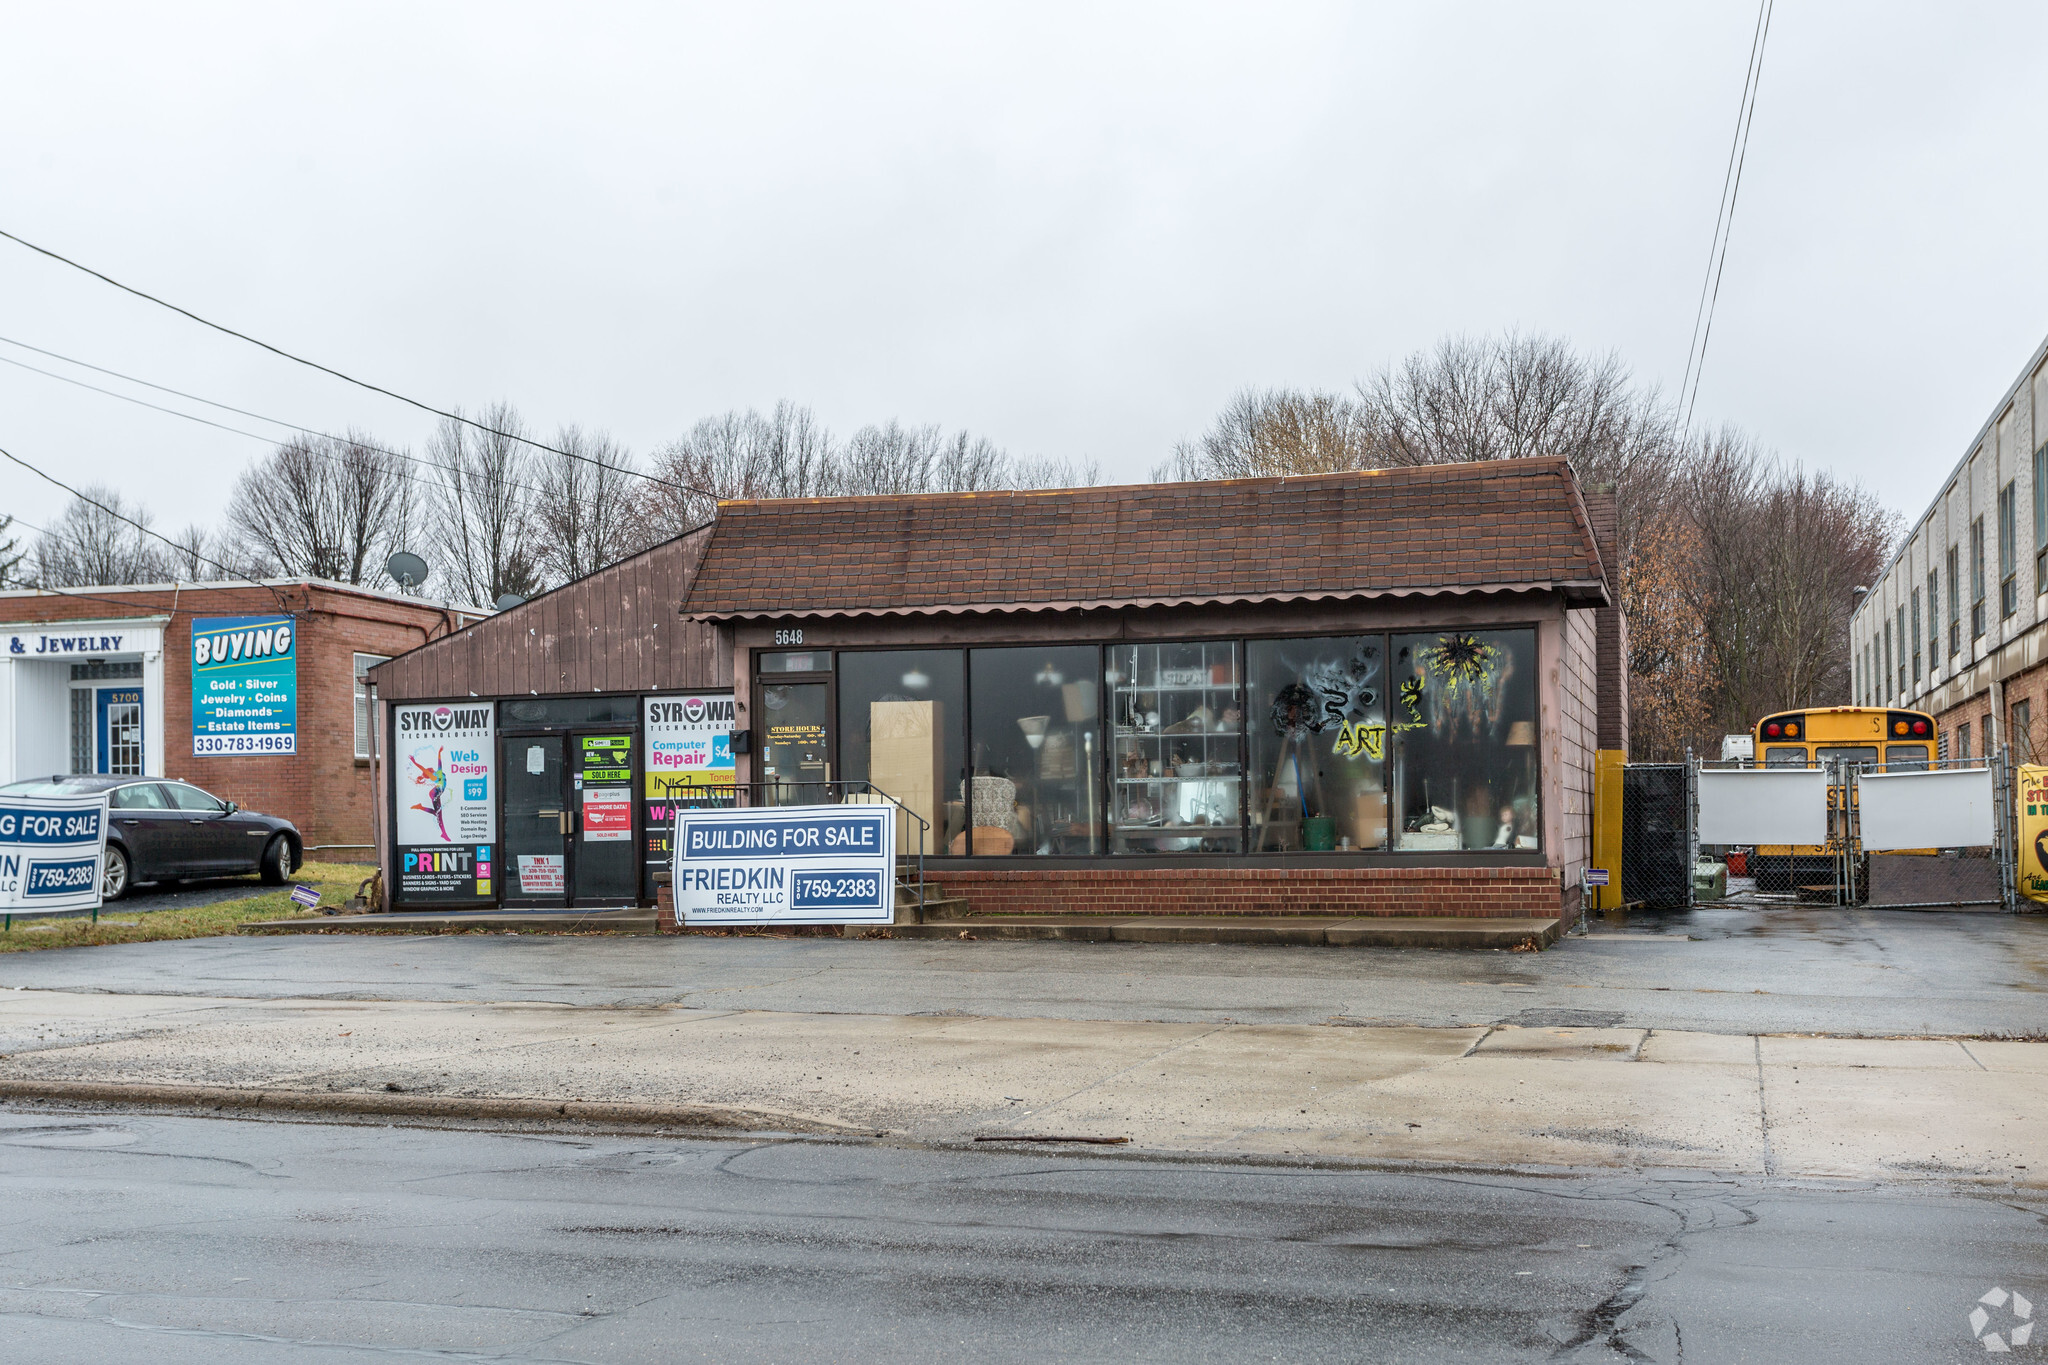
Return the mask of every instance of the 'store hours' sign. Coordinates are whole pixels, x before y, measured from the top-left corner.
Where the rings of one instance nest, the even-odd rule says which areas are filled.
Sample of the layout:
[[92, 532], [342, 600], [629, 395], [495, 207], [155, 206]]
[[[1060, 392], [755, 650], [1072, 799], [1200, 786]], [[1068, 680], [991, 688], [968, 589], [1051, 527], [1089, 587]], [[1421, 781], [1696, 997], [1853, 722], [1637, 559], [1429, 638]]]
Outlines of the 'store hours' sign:
[[672, 891], [679, 916], [689, 925], [889, 923], [894, 915], [895, 806], [881, 804], [870, 806], [814, 806], [677, 812]]

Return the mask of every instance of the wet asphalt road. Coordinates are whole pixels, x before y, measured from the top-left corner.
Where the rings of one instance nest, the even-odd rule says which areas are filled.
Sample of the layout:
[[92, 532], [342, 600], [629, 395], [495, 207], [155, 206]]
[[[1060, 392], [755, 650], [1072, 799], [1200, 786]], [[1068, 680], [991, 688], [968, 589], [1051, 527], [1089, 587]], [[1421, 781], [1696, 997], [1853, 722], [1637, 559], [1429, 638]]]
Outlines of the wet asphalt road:
[[1389, 1174], [764, 1141], [707, 1141], [8, 1111], [0, 1119], [0, 1358], [42, 1362], [321, 1362], [425, 1355], [435, 1359], [549, 1361], [1466, 1361], [1735, 1361], [1945, 1361], [1981, 1358], [1966, 1319], [1977, 1298], [1996, 1284], [2048, 1306], [2048, 1201], [2036, 1195], [1676, 1178]]
[[1540, 954], [1431, 950], [826, 939], [497, 935], [242, 937], [43, 951], [0, 956], [0, 987], [276, 998], [290, 996], [688, 1006], [835, 1013], [1290, 1023], [1608, 1025], [1739, 1033], [1800, 1032], [2048, 1037], [2048, 916], [1780, 907], [1710, 910], [1596, 923], [1592, 938], [1567, 940]]

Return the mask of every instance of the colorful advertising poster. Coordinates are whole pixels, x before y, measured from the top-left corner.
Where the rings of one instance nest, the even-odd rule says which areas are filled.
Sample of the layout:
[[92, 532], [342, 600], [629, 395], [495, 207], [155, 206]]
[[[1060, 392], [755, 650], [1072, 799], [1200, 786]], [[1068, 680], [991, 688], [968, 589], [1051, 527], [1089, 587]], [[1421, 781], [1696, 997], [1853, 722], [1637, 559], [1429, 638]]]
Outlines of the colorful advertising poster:
[[405, 900], [450, 901], [494, 898], [494, 847], [497, 837], [493, 766], [495, 750], [493, 706], [486, 704], [399, 705], [393, 708], [395, 808], [393, 841], [397, 855], [396, 897]]
[[89, 910], [99, 906], [106, 831], [105, 793], [86, 796], [41, 797], [17, 796], [0, 797], [0, 909], [13, 916]]
[[295, 618], [288, 616], [193, 618], [191, 636], [192, 734], [194, 755], [288, 755], [296, 753], [297, 635]]
[[732, 805], [730, 794], [692, 793], [691, 788], [729, 787], [737, 778], [730, 740], [735, 718], [734, 697], [729, 691], [644, 698], [643, 702], [643, 732], [646, 744], [644, 772], [645, 889], [650, 898], [654, 893], [653, 872], [668, 869], [675, 804], [692, 802], [693, 795], [704, 804]]
[[2048, 902], [2048, 766], [2022, 765], [2017, 768], [2018, 796], [2018, 831], [2017, 888], [2021, 896], [2039, 902]]
[[585, 843], [630, 842], [632, 835], [632, 739], [629, 735], [585, 736], [579, 740], [581, 761], [577, 784], [580, 790], [582, 839]]
[[674, 867], [675, 906], [687, 925], [890, 923], [894, 916], [895, 805], [853, 807], [821, 806], [678, 811], [676, 823], [678, 846]]

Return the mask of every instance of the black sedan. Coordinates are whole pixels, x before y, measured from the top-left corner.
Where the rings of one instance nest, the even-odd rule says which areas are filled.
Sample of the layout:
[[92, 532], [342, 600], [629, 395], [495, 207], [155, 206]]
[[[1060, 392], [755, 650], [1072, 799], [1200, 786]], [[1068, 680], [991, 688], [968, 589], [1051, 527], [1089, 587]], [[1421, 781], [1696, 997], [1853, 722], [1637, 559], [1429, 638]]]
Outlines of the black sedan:
[[165, 882], [204, 877], [257, 873], [266, 884], [282, 884], [303, 861], [301, 836], [290, 821], [243, 810], [185, 782], [128, 776], [62, 775], [0, 785], [0, 794], [44, 796], [108, 795], [109, 823], [101, 892], [105, 902], [120, 899], [135, 882]]

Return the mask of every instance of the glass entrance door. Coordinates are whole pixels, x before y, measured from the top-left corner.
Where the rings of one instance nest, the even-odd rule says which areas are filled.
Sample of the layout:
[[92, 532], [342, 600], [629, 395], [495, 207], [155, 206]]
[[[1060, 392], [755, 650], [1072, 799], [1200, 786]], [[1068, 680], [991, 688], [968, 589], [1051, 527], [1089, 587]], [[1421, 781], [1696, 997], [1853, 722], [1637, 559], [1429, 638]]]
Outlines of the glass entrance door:
[[97, 692], [97, 772], [111, 775], [142, 775], [144, 770], [144, 753], [142, 715], [143, 706], [142, 693], [139, 688], [99, 688]]
[[763, 720], [761, 760], [762, 802], [769, 805], [824, 804], [833, 799], [824, 783], [830, 780], [829, 684], [822, 682], [784, 683], [763, 680], [760, 689], [760, 714]]
[[634, 762], [635, 735], [615, 731], [598, 734], [578, 734], [571, 739], [573, 795], [572, 807], [571, 898], [575, 904], [627, 905], [637, 902], [640, 862], [635, 837]]
[[567, 902], [571, 813], [565, 799], [564, 739], [558, 735], [503, 737], [501, 755], [505, 899], [508, 904], [564, 906]]

